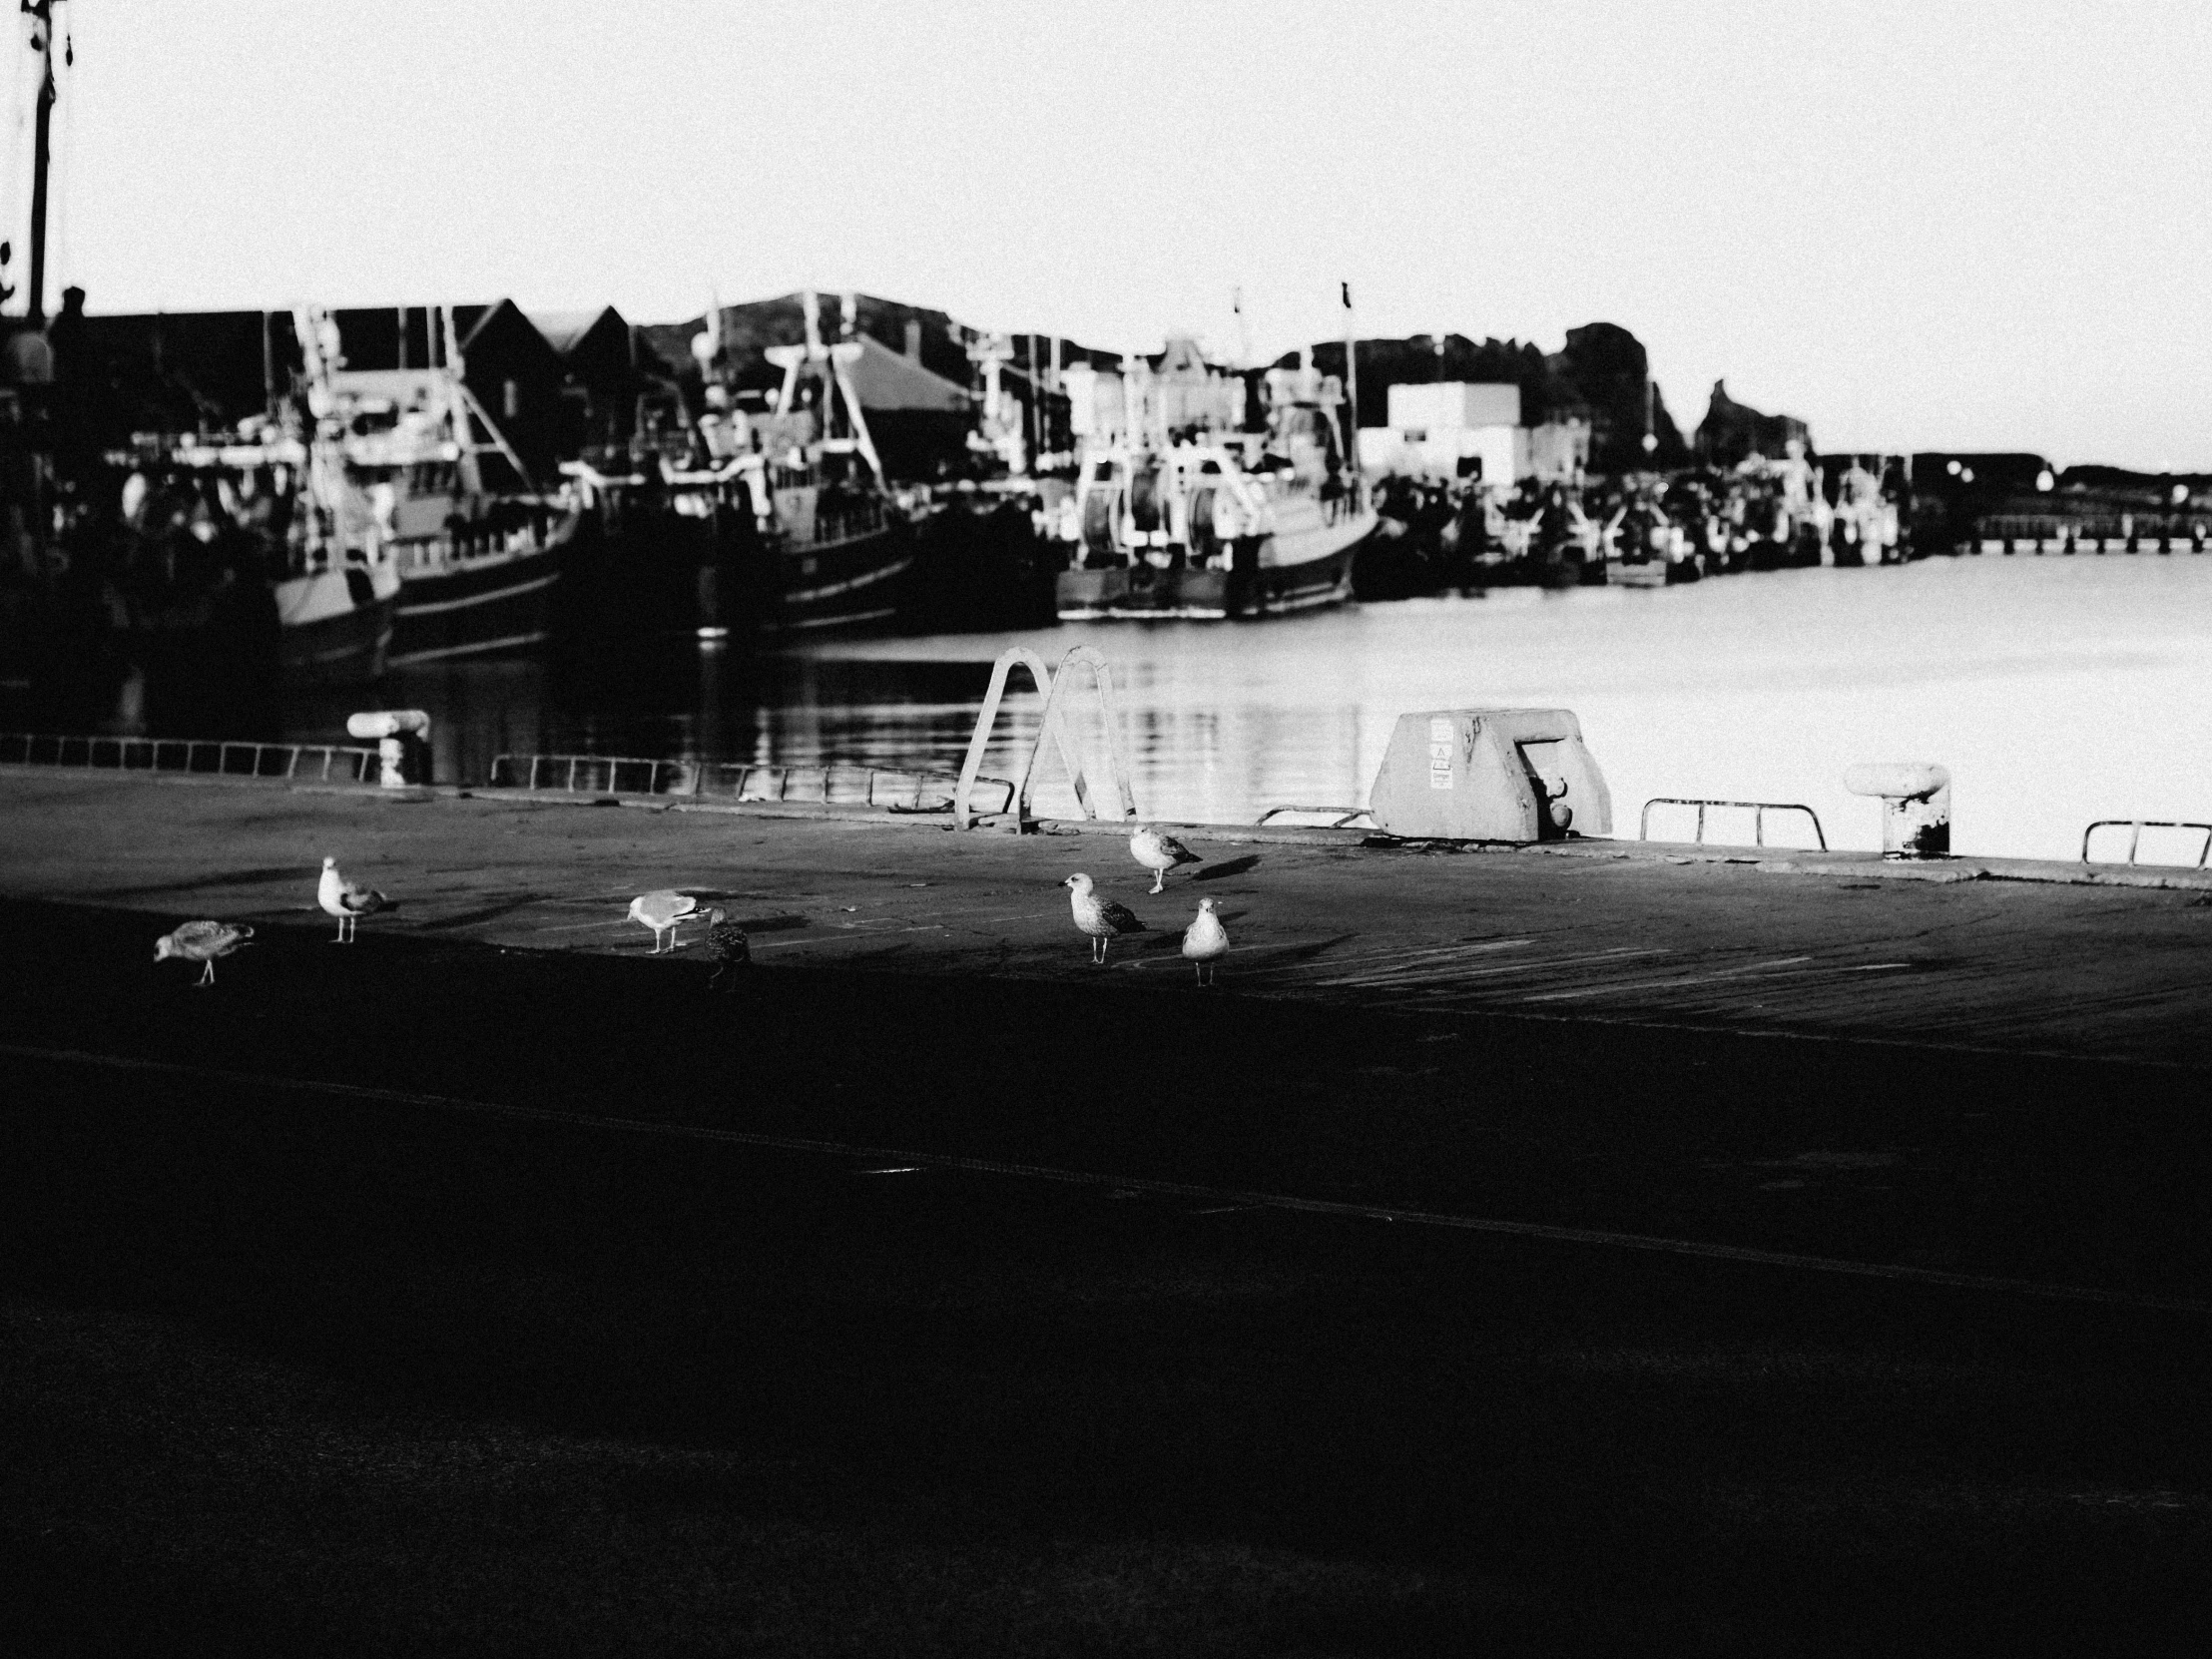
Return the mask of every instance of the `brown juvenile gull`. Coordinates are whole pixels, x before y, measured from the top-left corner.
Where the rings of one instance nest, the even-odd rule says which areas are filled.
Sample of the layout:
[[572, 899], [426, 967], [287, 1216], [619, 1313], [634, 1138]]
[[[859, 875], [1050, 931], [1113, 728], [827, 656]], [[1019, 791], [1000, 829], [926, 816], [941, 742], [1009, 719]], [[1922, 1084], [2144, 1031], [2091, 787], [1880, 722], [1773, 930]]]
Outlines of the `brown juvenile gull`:
[[1132, 833], [1129, 844], [1131, 854], [1137, 862], [1155, 872], [1155, 880], [1150, 892], [1155, 895], [1163, 891], [1165, 874], [1182, 863], [1194, 863], [1202, 861], [1182, 843], [1153, 826], [1139, 826]]
[[1229, 937], [1216, 912], [1216, 900], [1212, 898], [1200, 899], [1197, 915], [1184, 932], [1181, 954], [1193, 961], [1200, 985], [1213, 984], [1219, 961], [1229, 950]]
[[[716, 907], [708, 911], [709, 925], [707, 941], [710, 958], [717, 964], [707, 983], [711, 987], [734, 969], [741, 969], [751, 963], [749, 937], [742, 924], [729, 919], [723, 909]], [[730, 989], [737, 989], [738, 977], [733, 973]]]
[[323, 858], [317, 893], [318, 907], [338, 920], [338, 935], [332, 942], [347, 942], [357, 936], [357, 918], [393, 907], [392, 902], [382, 892], [366, 888], [343, 878], [332, 856]]
[[249, 925], [205, 919], [187, 922], [157, 940], [155, 961], [159, 962], [173, 957], [204, 963], [204, 971], [194, 988], [212, 986], [215, 960], [231, 953], [253, 937], [255, 929]]
[[[655, 937], [654, 954], [662, 953], [664, 936], [675, 936], [681, 921], [699, 913], [699, 900], [692, 895], [672, 890], [661, 890], [638, 895], [632, 902], [627, 913], [628, 917], [652, 929]], [[678, 943], [668, 946], [672, 950], [681, 947]]]
[[1075, 924], [1092, 939], [1093, 963], [1105, 963], [1109, 939], [1116, 934], [1146, 930], [1144, 923], [1120, 903], [1100, 899], [1095, 895], [1093, 880], [1088, 874], [1077, 872], [1062, 883], [1071, 890], [1071, 907]]

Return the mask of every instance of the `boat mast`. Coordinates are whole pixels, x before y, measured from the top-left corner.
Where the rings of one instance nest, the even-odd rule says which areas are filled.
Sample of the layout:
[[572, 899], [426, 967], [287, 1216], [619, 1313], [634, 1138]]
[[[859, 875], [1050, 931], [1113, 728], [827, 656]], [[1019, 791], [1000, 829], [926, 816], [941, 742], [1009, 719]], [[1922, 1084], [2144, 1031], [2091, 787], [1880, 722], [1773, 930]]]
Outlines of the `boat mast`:
[[39, 86], [36, 102], [29, 288], [26, 314], [32, 321], [44, 318], [44, 283], [46, 255], [51, 114], [57, 95], [51, 49], [52, 7], [59, 0], [20, 0], [22, 11], [34, 19], [30, 43], [39, 56]]
[[1357, 362], [1357, 326], [1349, 280], [1340, 283], [1346, 317], [1347, 385], [1348, 415], [1346, 424], [1347, 458], [1353, 488], [1357, 491], [1361, 476], [1359, 458], [1359, 424]]
[[[820, 441], [856, 451], [864, 460], [879, 488], [887, 481], [848, 370], [860, 359], [864, 348], [858, 336], [856, 292], [842, 295], [841, 336], [834, 345], [825, 344], [821, 333], [820, 297], [814, 288], [801, 290], [806, 334], [805, 345], [769, 347], [764, 354], [770, 363], [786, 370], [777, 413], [793, 413], [802, 364], [812, 368], [822, 388]], [[849, 437], [831, 439], [831, 420], [841, 394]]]

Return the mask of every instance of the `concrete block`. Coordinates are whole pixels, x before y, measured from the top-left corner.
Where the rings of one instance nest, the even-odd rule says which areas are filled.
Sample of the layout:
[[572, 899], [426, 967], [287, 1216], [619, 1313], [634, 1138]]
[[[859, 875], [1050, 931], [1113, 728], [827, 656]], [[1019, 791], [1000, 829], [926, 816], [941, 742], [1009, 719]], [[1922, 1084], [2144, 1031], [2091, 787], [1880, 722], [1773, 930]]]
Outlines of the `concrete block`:
[[1533, 841], [1610, 833], [1610, 800], [1602, 775], [1583, 742], [1576, 717], [1566, 710], [1459, 709], [1402, 715], [1394, 730], [1369, 800], [1377, 822], [1385, 832], [1407, 837]]

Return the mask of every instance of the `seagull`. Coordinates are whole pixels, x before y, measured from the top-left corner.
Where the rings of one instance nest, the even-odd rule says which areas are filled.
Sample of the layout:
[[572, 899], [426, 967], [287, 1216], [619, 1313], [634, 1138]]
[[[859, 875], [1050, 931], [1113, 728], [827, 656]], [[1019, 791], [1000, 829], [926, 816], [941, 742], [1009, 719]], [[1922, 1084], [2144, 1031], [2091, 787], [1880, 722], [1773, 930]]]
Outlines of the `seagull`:
[[253, 937], [255, 929], [249, 925], [208, 920], [196, 920], [182, 924], [171, 933], [157, 939], [155, 960], [159, 962], [173, 957], [204, 963], [204, 973], [194, 988], [205, 988], [213, 984], [215, 960], [231, 953]]
[[1087, 874], [1079, 872], [1068, 877], [1062, 884], [1071, 890], [1071, 908], [1076, 926], [1092, 938], [1093, 963], [1104, 963], [1109, 939], [1116, 934], [1146, 930], [1143, 922], [1120, 903], [1101, 900], [1095, 896], [1093, 879]]
[[382, 892], [362, 887], [344, 878], [338, 870], [334, 857], [324, 856], [317, 892], [318, 907], [338, 920], [338, 935], [332, 942], [347, 942], [357, 935], [357, 921], [360, 916], [374, 913], [395, 906]]
[[[749, 938], [742, 924], [728, 919], [725, 911], [718, 907], [707, 911], [710, 924], [707, 937], [710, 955], [717, 965], [707, 984], [711, 987], [727, 973], [747, 966], [751, 962]], [[738, 981], [734, 976], [730, 986], [734, 991]]]
[[[664, 935], [675, 936], [680, 922], [699, 913], [699, 900], [692, 895], [672, 890], [662, 890], [642, 894], [632, 900], [627, 917], [653, 929], [655, 937], [654, 954], [662, 953]], [[667, 947], [672, 950], [681, 947], [680, 942]]]
[[1195, 964], [1199, 985], [1214, 984], [1219, 960], [1226, 955], [1230, 947], [1228, 935], [1216, 912], [1216, 900], [1212, 898], [1200, 899], [1196, 916], [1184, 933], [1181, 953]]
[[1180, 864], [1202, 861], [1181, 842], [1152, 826], [1140, 826], [1132, 833], [1129, 844], [1131, 853], [1136, 861], [1155, 872], [1155, 880], [1150, 892], [1155, 895], [1163, 891], [1165, 874]]

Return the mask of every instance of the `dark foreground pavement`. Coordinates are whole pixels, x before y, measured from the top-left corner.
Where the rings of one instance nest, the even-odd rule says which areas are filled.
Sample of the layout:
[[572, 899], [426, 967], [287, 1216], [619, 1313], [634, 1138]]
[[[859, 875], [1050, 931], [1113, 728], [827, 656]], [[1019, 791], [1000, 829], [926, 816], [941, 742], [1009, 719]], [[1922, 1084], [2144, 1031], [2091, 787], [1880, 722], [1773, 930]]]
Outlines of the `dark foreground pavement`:
[[1186, 1653], [2198, 1651], [2212, 1620], [2212, 1441], [2204, 1410], [2212, 1269], [2201, 1072], [2177, 1067], [1538, 1018], [1464, 1008], [1195, 996], [1178, 983], [774, 964], [726, 996], [705, 991], [706, 964], [504, 947], [433, 930], [327, 946], [317, 922], [276, 923], [204, 993], [152, 957], [147, 914], [19, 902], [0, 906], [0, 1541], [15, 1565], [0, 1640], [14, 1651], [407, 1653]]

